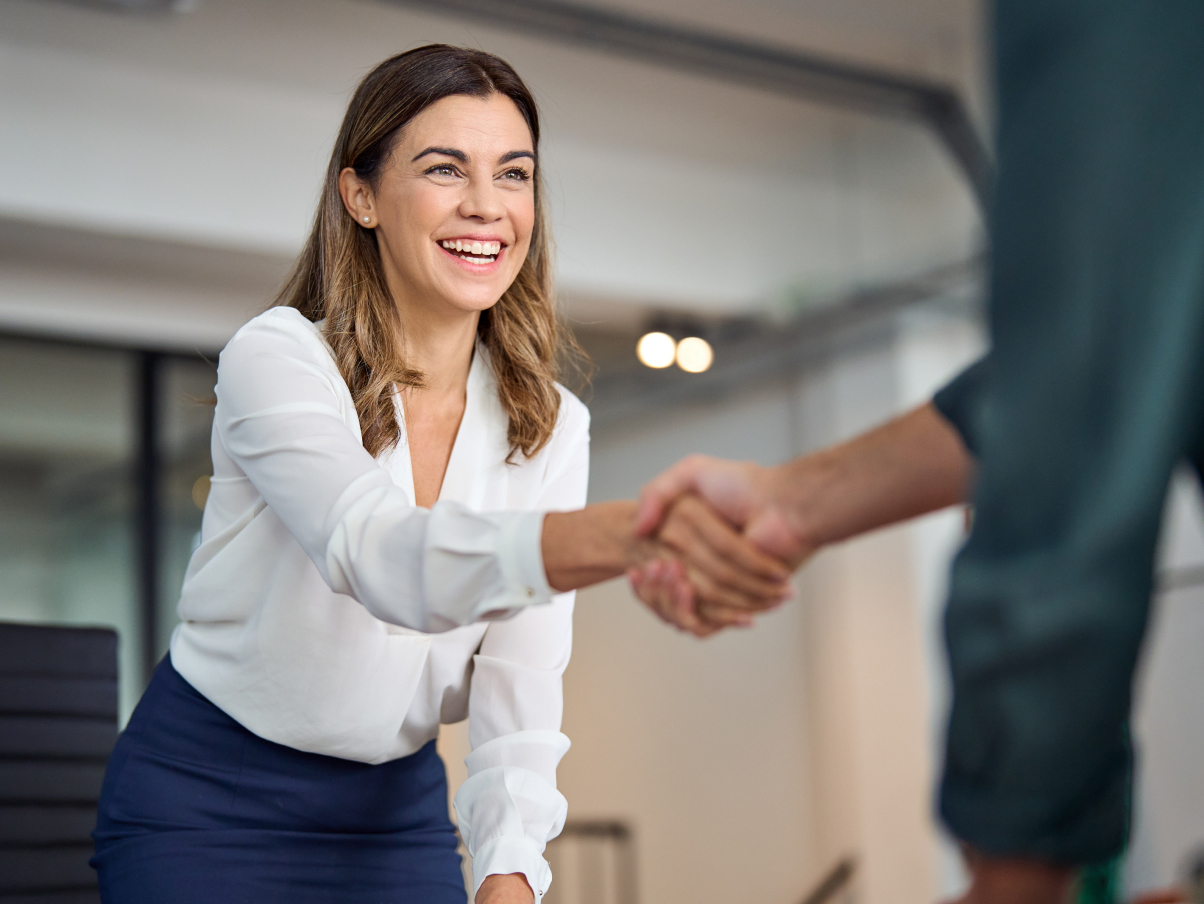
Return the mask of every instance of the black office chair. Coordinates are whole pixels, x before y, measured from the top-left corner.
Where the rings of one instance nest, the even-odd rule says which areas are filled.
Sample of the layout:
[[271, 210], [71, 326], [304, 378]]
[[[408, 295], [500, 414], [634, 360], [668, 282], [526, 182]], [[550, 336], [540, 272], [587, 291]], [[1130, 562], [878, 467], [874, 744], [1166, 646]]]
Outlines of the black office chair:
[[105, 765], [117, 737], [117, 635], [113, 630], [0, 623], [0, 904], [99, 904], [96, 876], [88, 863], [94, 849], [91, 838]]

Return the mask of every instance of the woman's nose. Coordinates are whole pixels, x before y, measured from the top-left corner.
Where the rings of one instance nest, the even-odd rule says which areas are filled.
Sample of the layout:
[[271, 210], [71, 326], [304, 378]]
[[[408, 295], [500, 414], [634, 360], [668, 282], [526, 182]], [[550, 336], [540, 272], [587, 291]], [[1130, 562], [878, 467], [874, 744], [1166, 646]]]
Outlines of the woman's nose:
[[478, 219], [484, 222], [494, 222], [504, 217], [505, 209], [497, 188], [490, 179], [471, 179], [461, 203], [460, 212], [465, 218]]

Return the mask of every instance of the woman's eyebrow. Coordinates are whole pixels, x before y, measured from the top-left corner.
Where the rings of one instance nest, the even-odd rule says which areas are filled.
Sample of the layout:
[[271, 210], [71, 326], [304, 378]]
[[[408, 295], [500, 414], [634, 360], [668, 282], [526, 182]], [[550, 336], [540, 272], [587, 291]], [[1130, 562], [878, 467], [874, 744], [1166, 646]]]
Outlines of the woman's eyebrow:
[[524, 158], [528, 158], [535, 162], [535, 156], [533, 152], [524, 150], [515, 150], [508, 153], [499, 158], [499, 163], [506, 163], [516, 159]]
[[461, 151], [452, 148], [436, 147], [432, 146], [427, 148], [414, 157], [411, 162], [415, 162], [425, 156], [432, 154], [442, 155], [451, 157], [463, 163], [468, 161], [467, 155]]

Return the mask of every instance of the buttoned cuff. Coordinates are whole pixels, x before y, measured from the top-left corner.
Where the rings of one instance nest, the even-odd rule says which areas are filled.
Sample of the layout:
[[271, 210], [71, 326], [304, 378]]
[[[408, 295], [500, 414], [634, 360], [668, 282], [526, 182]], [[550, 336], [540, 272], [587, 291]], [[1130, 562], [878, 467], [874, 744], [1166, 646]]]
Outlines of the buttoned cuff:
[[474, 612], [472, 620], [490, 620], [509, 616], [525, 606], [550, 603], [554, 592], [547, 581], [542, 556], [542, 532], [546, 511], [519, 512], [505, 520], [500, 527], [497, 537], [497, 556], [505, 589], [503, 599], [494, 598], [482, 601]]
[[474, 897], [485, 878], [490, 875], [523, 874], [534, 894], [535, 904], [540, 904], [550, 885], [552, 877], [550, 868], [542, 856], [541, 848], [526, 837], [502, 836], [485, 843], [473, 857], [473, 893]]

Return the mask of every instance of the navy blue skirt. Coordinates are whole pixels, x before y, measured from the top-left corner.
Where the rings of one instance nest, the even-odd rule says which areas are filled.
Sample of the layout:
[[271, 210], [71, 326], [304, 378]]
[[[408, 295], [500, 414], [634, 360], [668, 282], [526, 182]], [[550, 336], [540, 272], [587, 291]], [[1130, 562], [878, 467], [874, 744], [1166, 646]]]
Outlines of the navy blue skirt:
[[375, 766], [301, 751], [267, 741], [246, 730], [187, 683], [165, 658], [156, 670], [108, 764], [100, 802], [93, 866], [98, 870], [102, 900], [108, 904], [422, 904], [466, 904], [455, 832], [448, 815], [446, 775], [433, 741], [411, 756]]

